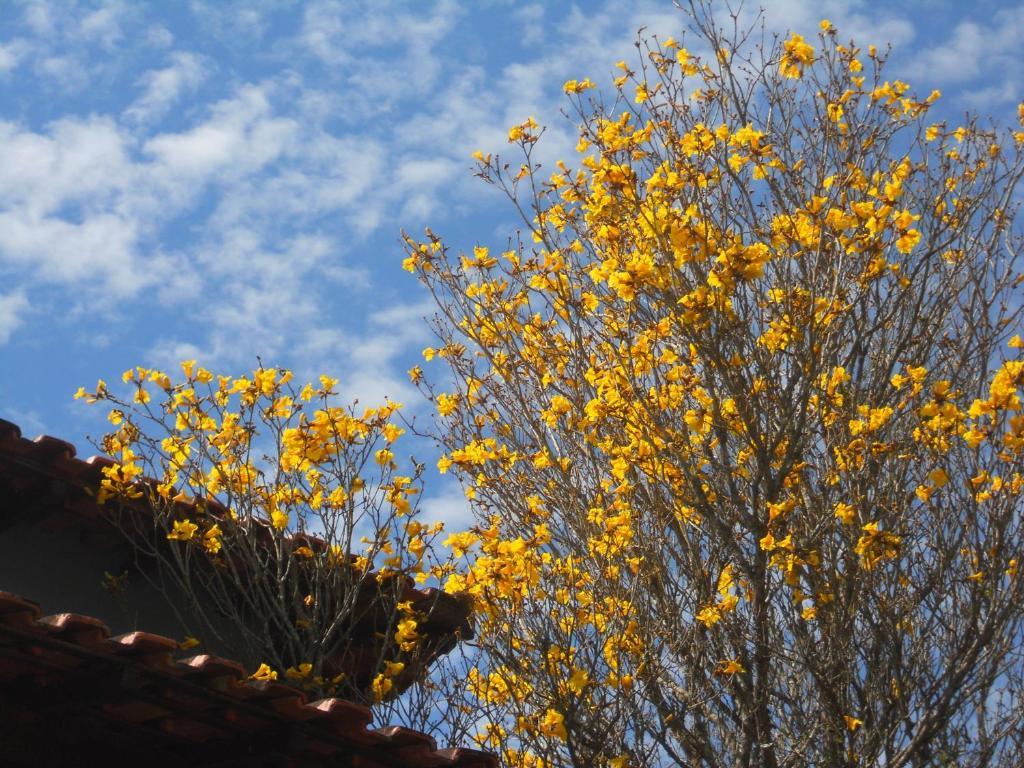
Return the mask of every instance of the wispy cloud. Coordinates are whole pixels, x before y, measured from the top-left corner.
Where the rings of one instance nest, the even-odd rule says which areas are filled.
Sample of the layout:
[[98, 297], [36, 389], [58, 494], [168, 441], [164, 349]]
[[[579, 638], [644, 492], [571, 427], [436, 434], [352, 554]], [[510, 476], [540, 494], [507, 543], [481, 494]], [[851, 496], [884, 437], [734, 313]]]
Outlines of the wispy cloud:
[[[132, 318], [132, 323], [111, 323], [101, 336], [110, 351], [126, 346], [166, 365], [192, 355], [228, 365], [250, 365], [258, 354], [312, 369], [340, 370], [352, 396], [414, 399], [401, 368], [424, 341], [422, 294], [394, 279], [401, 252], [397, 231], [432, 224], [458, 247], [507, 235], [510, 215], [495, 191], [472, 177], [470, 154], [477, 149], [514, 156], [506, 141], [507, 127], [531, 115], [549, 127], [533, 158], [546, 165], [575, 156], [576, 126], [563, 118], [562, 81], [588, 75], [607, 88], [616, 60], [636, 58], [635, 31], [680, 36], [685, 19], [670, 3], [652, 0], [579, 4], [441, 2], [415, 5], [391, 0], [361, 5], [347, 0], [191, 2], [175, 11], [116, 0], [92, 3], [40, 2], [21, 5], [7, 34], [0, 33], [0, 85], [19, 95], [0, 110], [0, 267], [15, 289], [4, 288], [9, 315], [0, 342], [31, 331], [39, 304], [61, 294], [80, 317]], [[920, 74], [927, 88], [940, 79], [971, 89], [977, 102], [1016, 98], [1022, 58], [1014, 42], [1024, 31], [1024, 11], [1015, 7], [923, 36], [921, 15], [896, 4], [880, 8], [863, 0], [778, 0], [765, 12], [768, 35], [795, 28], [812, 35], [822, 15], [864, 43], [897, 44], [896, 76]]]
[[18, 290], [6, 294], [0, 293], [0, 345], [4, 344], [11, 336], [15, 330], [23, 321], [22, 315], [29, 307], [29, 302], [23, 291]]
[[29, 44], [25, 41], [20, 39], [16, 39], [4, 44], [0, 44], [0, 75], [6, 75], [15, 69], [28, 52], [30, 48]]
[[1021, 55], [1020, 39], [1024, 32], [1024, 7], [1018, 6], [996, 10], [989, 23], [976, 20], [965, 20], [955, 25], [944, 39], [935, 40], [910, 52], [905, 65], [908, 75], [913, 78], [932, 81], [939, 85], [945, 84], [965, 87], [963, 99], [974, 108], [985, 109], [1012, 102], [1020, 102], [1024, 80], [1024, 59]]
[[21, 129], [13, 123], [0, 123], [0, 247], [0, 263], [21, 270], [29, 280], [99, 287], [117, 297], [131, 294], [150, 281], [135, 252], [140, 224], [126, 211], [135, 173], [129, 158], [128, 141], [111, 119], [99, 118], [67, 118], [52, 122], [42, 134]]
[[123, 39], [124, 33], [121, 26], [122, 21], [129, 12], [129, 8], [122, 2], [115, 0], [103, 3], [100, 7], [85, 14], [78, 23], [76, 34], [84, 40], [97, 41], [105, 51], [112, 51], [119, 42]]
[[465, 530], [471, 527], [475, 523], [472, 511], [464, 493], [458, 483], [452, 480], [443, 480], [427, 487], [428, 496], [423, 500], [420, 509], [424, 522], [444, 522], [447, 531], [455, 532]]
[[124, 115], [130, 122], [141, 123], [154, 121], [164, 116], [170, 108], [184, 96], [195, 90], [207, 78], [209, 65], [205, 65], [204, 58], [188, 52], [178, 51], [169, 55], [170, 64], [166, 67], [148, 71], [140, 77], [139, 84], [144, 89], [142, 95], [126, 109]]
[[294, 120], [274, 115], [265, 90], [257, 85], [245, 85], [235, 96], [212, 105], [208, 119], [183, 132], [160, 133], [147, 141], [142, 148], [143, 153], [153, 159], [155, 170], [162, 180], [192, 185], [198, 182], [235, 178], [259, 171], [278, 158], [294, 138], [297, 126]]

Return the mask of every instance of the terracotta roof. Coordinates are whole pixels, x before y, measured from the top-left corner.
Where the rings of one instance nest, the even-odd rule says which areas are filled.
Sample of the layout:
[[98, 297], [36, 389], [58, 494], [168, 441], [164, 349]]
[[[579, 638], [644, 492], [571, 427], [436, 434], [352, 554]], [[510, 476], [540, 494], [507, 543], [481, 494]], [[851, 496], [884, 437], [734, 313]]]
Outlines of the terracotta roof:
[[85, 760], [90, 751], [90, 737], [112, 766], [138, 754], [153, 766], [183, 760], [195, 765], [291, 764], [305, 766], [347, 765], [375, 768], [402, 766], [429, 768], [494, 768], [498, 763], [492, 755], [471, 749], [438, 750], [432, 737], [399, 726], [369, 730], [370, 710], [336, 698], [308, 702], [302, 692], [284, 684], [249, 682], [240, 664], [204, 654], [175, 661], [178, 644], [170, 638], [139, 631], [111, 638], [106, 625], [94, 618], [67, 613], [42, 617], [38, 605], [16, 595], [0, 591], [0, 722], [0, 759], [45, 764], [47, 750], [65, 750]]
[[[102, 479], [102, 468], [114, 465], [114, 460], [103, 456], [92, 456], [86, 460], [78, 459], [75, 445], [48, 435], [27, 439], [16, 424], [0, 419], [0, 492], [0, 525], [1, 536], [6, 515], [30, 514], [39, 519], [57, 515], [73, 516], [76, 522], [87, 526], [96, 537], [120, 541], [122, 535], [109, 524], [101, 507], [96, 505], [94, 495]], [[401, 598], [412, 603], [412, 608], [426, 617], [420, 628], [423, 633], [440, 641], [437, 652], [442, 654], [452, 650], [458, 639], [472, 639], [473, 631], [466, 605], [450, 594], [433, 588], [417, 589], [410, 578]], [[369, 573], [360, 587], [372, 592], [376, 574]], [[215, 514], [228, 511], [214, 501], [205, 505]], [[303, 540], [315, 548], [325, 543], [305, 536]], [[17, 509], [8, 509], [16, 504], [8, 494], [18, 495]], [[132, 505], [144, 509], [147, 503], [140, 500]], [[34, 504], [24, 505], [25, 498], [31, 498]], [[50, 520], [50, 525], [59, 526], [61, 521]]]
[[[370, 730], [371, 710], [340, 698], [309, 702], [303, 692], [285, 684], [251, 682], [240, 663], [205, 654], [177, 660], [178, 643], [169, 637], [137, 631], [113, 637], [101, 619], [70, 613], [43, 616], [38, 605], [20, 596], [0, 590], [0, 765], [62, 765], [71, 760], [84, 765], [99, 757], [113, 765], [139, 760], [154, 768], [165, 765], [249, 765], [441, 768], [496, 768], [498, 760], [489, 753], [468, 749], [438, 750], [432, 737], [400, 726]], [[16, 425], [0, 419], [0, 537], [6, 514], [62, 519], [69, 517], [102, 535], [107, 523], [87, 491], [98, 487], [106, 457], [77, 458], [73, 444], [48, 436], [27, 440]], [[434, 590], [409, 590], [413, 600], [442, 608], [436, 616], [438, 633], [464, 629], [465, 614], [446, 604], [447, 596]], [[24, 499], [32, 499], [31, 509], [23, 509]]]

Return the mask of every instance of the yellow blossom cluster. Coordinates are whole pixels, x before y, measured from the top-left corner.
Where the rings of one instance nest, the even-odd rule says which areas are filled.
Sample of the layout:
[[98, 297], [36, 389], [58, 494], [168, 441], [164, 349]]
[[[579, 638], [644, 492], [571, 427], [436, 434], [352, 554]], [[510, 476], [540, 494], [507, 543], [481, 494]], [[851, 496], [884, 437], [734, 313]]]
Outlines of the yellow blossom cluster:
[[[217, 375], [191, 361], [184, 361], [178, 381], [162, 371], [134, 367], [121, 376], [129, 395], [120, 396], [101, 381], [92, 392], [81, 388], [75, 397], [111, 405], [108, 417], [113, 429], [99, 444], [115, 461], [105, 468], [97, 497], [119, 524], [125, 524], [124, 508], [146, 511], [168, 544], [149, 541], [143, 533], [126, 527], [178, 580], [205, 583], [211, 599], [220, 600], [228, 616], [237, 604], [260, 605], [278, 624], [251, 650], [260, 663], [253, 680], [273, 680], [279, 673], [295, 684], [327, 694], [347, 684], [344, 676], [320, 674], [334, 662], [322, 656], [324, 646], [344, 649], [347, 614], [356, 609], [346, 594], [366, 590], [367, 579], [378, 585], [382, 612], [393, 602], [384, 648], [391, 648], [393, 661], [384, 662], [366, 695], [371, 702], [391, 697], [403, 664], [421, 650], [420, 616], [403, 596], [407, 578], [424, 583], [449, 573], [435, 544], [445, 526], [419, 520], [420, 468], [411, 475], [400, 474], [395, 446], [404, 433], [398, 402], [358, 410], [337, 404], [337, 380], [323, 375], [318, 382], [297, 386], [290, 371], [261, 367], [244, 376]], [[293, 638], [287, 654], [274, 634]]]
[[[617, 63], [614, 106], [597, 109], [589, 78], [564, 83], [581, 121], [575, 159], [543, 170], [529, 159], [542, 130], [532, 118], [510, 128], [509, 138], [527, 154], [521, 167], [477, 153], [478, 174], [505, 193], [523, 214], [525, 231], [500, 254], [480, 244], [458, 254], [433, 232], [406, 238], [405, 267], [427, 285], [442, 309], [441, 346], [423, 351], [427, 365], [444, 364], [445, 392], [435, 392], [419, 365], [409, 375], [434, 401], [444, 451], [437, 468], [458, 478], [477, 514], [477, 525], [444, 541], [461, 565], [446, 572], [446, 589], [472, 598], [480, 619], [479, 643], [495, 655], [472, 670], [468, 692], [490, 712], [480, 743], [503, 750], [511, 765], [538, 765], [606, 728], [615, 711], [638, 735], [657, 721], [657, 736], [700, 763], [699, 708], [736, 706], [778, 666], [804, 685], [861, 674], [847, 639], [890, 618], [894, 638], [928, 621], [913, 599], [944, 562], [969, 584], [1011, 584], [1018, 560], [1011, 536], [985, 547], [982, 533], [1020, 526], [1013, 508], [1021, 480], [1024, 422], [1019, 395], [1024, 363], [998, 348], [1020, 316], [1009, 294], [1020, 282], [1010, 255], [993, 256], [1011, 218], [992, 186], [1022, 165], [993, 131], [926, 122], [938, 91], [920, 99], [905, 82], [884, 79], [878, 50], [840, 44], [835, 26], [824, 20], [817, 47], [794, 33], [758, 61], [698, 24], [715, 54], [707, 63], [674, 39], [641, 43], [642, 61]], [[868, 720], [845, 692], [827, 724], [812, 726], [836, 741], [861, 738]], [[628, 750], [609, 743], [591, 753], [595, 765], [629, 765]], [[967, 555], [935, 553], [953, 531], [975, 542]], [[740, 740], [707, 717], [711, 752]], [[845, 660], [808, 674], [822, 646]], [[823, 764], [850, 749], [831, 742]]]

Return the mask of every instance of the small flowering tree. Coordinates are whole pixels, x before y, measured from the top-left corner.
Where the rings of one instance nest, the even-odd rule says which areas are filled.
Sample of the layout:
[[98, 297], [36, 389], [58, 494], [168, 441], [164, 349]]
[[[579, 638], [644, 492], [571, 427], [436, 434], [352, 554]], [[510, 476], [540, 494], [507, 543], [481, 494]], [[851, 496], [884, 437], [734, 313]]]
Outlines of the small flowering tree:
[[[99, 444], [116, 462], [105, 469], [98, 499], [135, 547], [140, 571], [170, 597], [183, 622], [205, 643], [247, 663], [257, 679], [282, 679], [319, 693], [332, 693], [375, 704], [395, 698], [437, 653], [448, 651], [467, 613], [438, 619], [438, 606], [410, 588], [429, 579], [441, 524], [425, 525], [418, 518], [421, 466], [408, 475], [400, 474], [393, 450], [404, 430], [396, 422], [397, 402], [361, 411], [335, 406], [335, 380], [324, 376], [318, 385], [294, 386], [291, 372], [263, 367], [244, 377], [218, 376], [187, 361], [180, 382], [159, 371], [139, 368], [126, 371], [122, 377], [129, 394], [121, 397], [101, 381], [92, 393], [81, 389], [76, 396], [108, 405], [112, 430]], [[444, 625], [440, 636], [423, 631], [439, 621]]]
[[589, 78], [564, 84], [580, 119], [579, 166], [541, 170], [532, 156], [541, 131], [532, 119], [510, 129], [522, 165], [478, 152], [478, 175], [505, 192], [523, 216], [528, 238], [498, 256], [482, 245], [456, 258], [437, 235], [407, 240], [406, 265], [437, 300], [439, 344], [424, 353], [445, 363], [455, 385], [440, 392], [416, 367], [410, 375], [436, 403], [444, 452], [438, 468], [459, 475], [478, 515], [478, 526], [450, 540], [468, 570], [450, 575], [448, 588], [473, 595], [479, 616], [479, 656], [453, 694], [481, 712], [481, 738], [514, 766], [1012, 766], [1024, 755], [1024, 587], [1017, 567], [1024, 552], [1024, 434], [1019, 232], [1013, 225], [1024, 134], [1000, 134], [972, 120], [956, 128], [930, 118], [938, 92], [919, 99], [905, 83], [883, 79], [884, 56], [845, 42], [827, 20], [816, 39], [755, 40], [757, 29], [722, 32], [706, 3], [695, 2], [686, 38], [641, 41], [639, 64], [620, 63], [614, 104], [593, 97]]

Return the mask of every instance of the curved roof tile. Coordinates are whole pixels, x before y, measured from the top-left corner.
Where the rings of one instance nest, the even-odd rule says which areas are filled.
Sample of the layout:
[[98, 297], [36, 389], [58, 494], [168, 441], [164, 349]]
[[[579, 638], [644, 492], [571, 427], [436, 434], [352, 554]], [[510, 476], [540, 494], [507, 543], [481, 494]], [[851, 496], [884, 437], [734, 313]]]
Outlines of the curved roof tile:
[[404, 727], [369, 728], [373, 716], [367, 708], [338, 698], [308, 702], [304, 692], [282, 683], [249, 681], [240, 664], [204, 654], [176, 660], [177, 641], [143, 631], [112, 637], [103, 622], [92, 617], [66, 613], [43, 616], [38, 605], [18, 595], [0, 591], [0, 702], [17, 703], [20, 695], [29, 701], [20, 708], [19, 728], [45, 727], [46, 708], [33, 715], [33, 703], [48, 692], [79, 702], [78, 711], [64, 717], [114, 721], [117, 725], [105, 739], [110, 748], [109, 760], [116, 761], [119, 739], [131, 741], [134, 734], [143, 739], [155, 729], [168, 739], [179, 756], [193, 753], [201, 763], [204, 751], [260, 731], [284, 727], [292, 736], [277, 747], [281, 759], [299, 760], [298, 765], [347, 765], [354, 755], [363, 767], [405, 766], [409, 768], [497, 768], [494, 755], [471, 749], [438, 749], [433, 737]]

